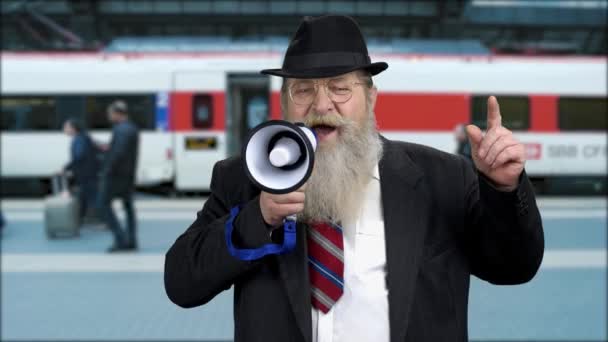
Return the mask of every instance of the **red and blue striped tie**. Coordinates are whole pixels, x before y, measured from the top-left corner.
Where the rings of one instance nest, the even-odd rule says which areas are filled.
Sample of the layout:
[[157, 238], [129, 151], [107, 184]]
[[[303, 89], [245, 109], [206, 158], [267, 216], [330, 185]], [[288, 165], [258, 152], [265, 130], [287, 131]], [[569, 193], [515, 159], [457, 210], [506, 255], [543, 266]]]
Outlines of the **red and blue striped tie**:
[[330, 310], [333, 305], [342, 296], [344, 281], [343, 277], [344, 269], [343, 242], [342, 227], [331, 223], [322, 222], [309, 224], [307, 237], [308, 249], [308, 258], [309, 272], [311, 284], [311, 299], [313, 307], [326, 313]]

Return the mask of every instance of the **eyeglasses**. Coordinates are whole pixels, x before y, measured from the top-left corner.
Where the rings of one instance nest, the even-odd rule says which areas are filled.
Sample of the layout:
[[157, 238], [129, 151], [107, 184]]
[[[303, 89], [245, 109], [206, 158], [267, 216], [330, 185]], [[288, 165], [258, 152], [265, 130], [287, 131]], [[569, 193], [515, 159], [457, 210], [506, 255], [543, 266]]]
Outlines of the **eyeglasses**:
[[352, 96], [354, 86], [367, 84], [342, 78], [336, 78], [323, 82], [324, 81], [304, 80], [295, 80], [289, 87], [289, 94], [291, 99], [295, 104], [302, 105], [308, 105], [312, 103], [316, 97], [320, 83], [322, 83], [330, 100], [336, 103], [344, 103], [350, 100]]

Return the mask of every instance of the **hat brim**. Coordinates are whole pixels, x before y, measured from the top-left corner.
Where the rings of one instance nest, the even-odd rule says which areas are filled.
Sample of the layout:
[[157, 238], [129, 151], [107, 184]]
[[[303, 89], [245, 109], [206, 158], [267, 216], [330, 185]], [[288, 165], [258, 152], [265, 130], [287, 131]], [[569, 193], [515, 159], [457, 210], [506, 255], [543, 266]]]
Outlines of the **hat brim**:
[[384, 62], [377, 62], [364, 65], [338, 67], [332, 66], [332, 67], [309, 69], [296, 70], [282, 69], [265, 69], [260, 72], [263, 74], [277, 76], [287, 78], [300, 78], [304, 79], [309, 78], [322, 78], [336, 76], [357, 70], [366, 70], [373, 76], [378, 74], [388, 68], [388, 64]]

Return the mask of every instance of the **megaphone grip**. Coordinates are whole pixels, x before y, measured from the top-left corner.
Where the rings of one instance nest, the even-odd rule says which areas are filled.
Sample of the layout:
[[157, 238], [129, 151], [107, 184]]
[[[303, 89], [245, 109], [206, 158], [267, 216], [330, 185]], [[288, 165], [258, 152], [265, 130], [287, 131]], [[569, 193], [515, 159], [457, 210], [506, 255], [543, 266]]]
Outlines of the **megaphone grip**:
[[233, 224], [240, 210], [240, 204], [231, 209], [230, 216], [225, 225], [225, 239], [229, 253], [235, 258], [246, 261], [256, 260], [270, 254], [284, 254], [290, 252], [295, 249], [296, 239], [296, 221], [291, 219], [286, 219], [283, 226], [284, 232], [284, 237], [283, 244], [281, 245], [273, 243], [266, 244], [258, 248], [252, 249], [239, 249], [232, 244], [232, 233], [234, 229]]

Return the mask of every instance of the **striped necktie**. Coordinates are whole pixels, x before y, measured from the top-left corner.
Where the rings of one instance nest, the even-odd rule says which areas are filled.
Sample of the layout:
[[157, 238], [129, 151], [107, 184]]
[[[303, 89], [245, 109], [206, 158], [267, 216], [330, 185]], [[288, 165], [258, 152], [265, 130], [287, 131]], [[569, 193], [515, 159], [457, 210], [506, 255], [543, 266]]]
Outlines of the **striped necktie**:
[[309, 273], [311, 284], [311, 300], [313, 307], [326, 313], [330, 310], [333, 305], [342, 296], [344, 282], [343, 278], [344, 268], [342, 227], [334, 224], [325, 222], [318, 223], [309, 223], [308, 228], [307, 240], [308, 246], [308, 259]]

